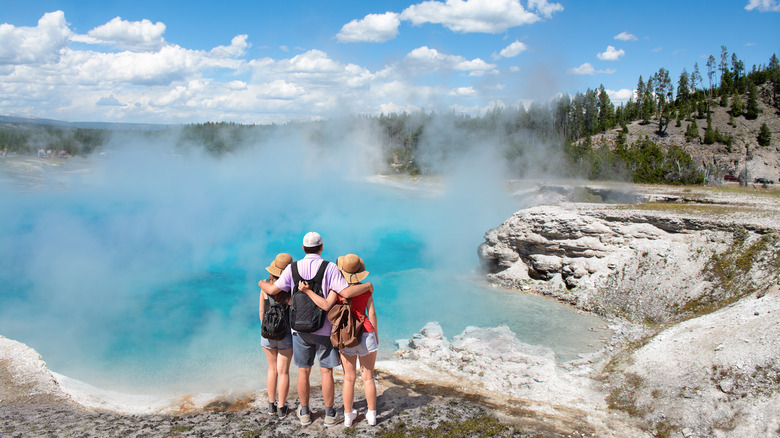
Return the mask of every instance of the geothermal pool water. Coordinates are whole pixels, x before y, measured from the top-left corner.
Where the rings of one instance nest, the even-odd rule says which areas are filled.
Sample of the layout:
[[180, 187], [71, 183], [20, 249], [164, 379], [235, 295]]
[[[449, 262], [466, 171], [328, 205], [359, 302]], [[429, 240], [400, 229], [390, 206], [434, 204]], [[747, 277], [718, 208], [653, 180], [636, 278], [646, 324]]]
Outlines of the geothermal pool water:
[[595, 349], [603, 321], [542, 297], [486, 287], [479, 279], [477, 249], [485, 233], [527, 204], [507, 194], [503, 177], [478, 159], [466, 160], [470, 166], [454, 166], [434, 184], [372, 177], [370, 169], [342, 154], [334, 165], [323, 157], [306, 161], [270, 157], [264, 152], [251, 151], [221, 159], [175, 155], [152, 149], [124, 148], [106, 158], [53, 161], [18, 157], [0, 159], [0, 334], [35, 348], [53, 371], [103, 388], [135, 393], [243, 391], [264, 387], [265, 359], [260, 347], [257, 280], [268, 277], [265, 268], [278, 252], [290, 252], [296, 260], [302, 257], [301, 237], [313, 229], [323, 234], [325, 259], [353, 252], [364, 258], [374, 284], [380, 334], [380, 358], [390, 358], [397, 339], [409, 338], [430, 321], [438, 321], [449, 338], [469, 326], [508, 325], [523, 342], [550, 347], [562, 361]]

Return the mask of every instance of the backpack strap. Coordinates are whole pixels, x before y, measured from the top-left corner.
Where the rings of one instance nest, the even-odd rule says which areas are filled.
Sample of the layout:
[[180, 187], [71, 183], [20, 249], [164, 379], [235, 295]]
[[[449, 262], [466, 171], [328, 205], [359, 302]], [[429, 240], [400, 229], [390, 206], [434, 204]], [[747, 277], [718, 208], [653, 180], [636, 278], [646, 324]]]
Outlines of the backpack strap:
[[327, 266], [330, 262], [323, 260], [315, 276], [308, 280], [302, 278], [298, 271], [297, 262], [291, 263], [291, 270], [293, 281], [293, 286], [291, 292], [298, 291], [298, 288], [297, 288], [299, 281], [312, 281], [316, 280], [321, 286]]
[[293, 281], [293, 286], [292, 290], [296, 290], [298, 282], [302, 280], [301, 276], [299, 274], [297, 267], [297, 262], [293, 262], [291, 265], [291, 270]]
[[316, 280], [322, 286], [322, 282], [327, 266], [330, 262], [323, 260], [316, 274], [312, 279], [312, 280]]

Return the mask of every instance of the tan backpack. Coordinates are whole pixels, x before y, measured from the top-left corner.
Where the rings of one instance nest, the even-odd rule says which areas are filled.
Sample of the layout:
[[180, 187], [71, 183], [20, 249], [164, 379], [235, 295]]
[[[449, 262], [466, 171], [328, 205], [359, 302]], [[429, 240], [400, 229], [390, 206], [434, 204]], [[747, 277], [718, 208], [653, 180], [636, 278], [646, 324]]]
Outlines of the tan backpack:
[[340, 301], [335, 304], [328, 312], [327, 317], [332, 324], [332, 329], [330, 339], [333, 346], [338, 349], [342, 349], [359, 345], [362, 339], [363, 325], [364, 316], [362, 315], [357, 319], [351, 307], [351, 301], [349, 298], [346, 302]]

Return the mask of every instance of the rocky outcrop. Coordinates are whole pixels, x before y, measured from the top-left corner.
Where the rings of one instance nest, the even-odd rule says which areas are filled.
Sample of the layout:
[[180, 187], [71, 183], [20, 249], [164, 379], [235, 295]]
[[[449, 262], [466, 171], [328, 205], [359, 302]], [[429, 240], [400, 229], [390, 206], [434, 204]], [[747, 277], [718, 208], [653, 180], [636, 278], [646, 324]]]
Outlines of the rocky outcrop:
[[777, 359], [780, 354], [780, 286], [775, 285], [761, 297], [750, 296], [732, 305], [707, 315], [689, 320], [662, 331], [622, 361], [617, 362], [616, 372], [610, 376], [608, 400], [611, 406], [626, 410], [645, 420], [649, 428], [668, 435], [697, 436], [774, 437], [780, 435], [780, 364]]
[[489, 281], [502, 286], [549, 295], [614, 320], [618, 329], [601, 371], [590, 375], [603, 383], [603, 394], [609, 407], [641, 421], [645, 431], [655, 436], [745, 436], [772, 437], [780, 435], [780, 364], [780, 234], [780, 203], [774, 194], [666, 188], [660, 193], [644, 193], [643, 198], [652, 202], [633, 204], [561, 204], [535, 207], [519, 211], [497, 228], [489, 231], [478, 251]]
[[[757, 203], [749, 207], [740, 204], [746, 200], [737, 198], [730, 204], [720, 198], [712, 199], [696, 198], [694, 193], [686, 193], [687, 197], [657, 194], [656, 199], [665, 199], [663, 203], [643, 204], [566, 204], [538, 206], [519, 211], [498, 227], [485, 233], [485, 241], [478, 249], [481, 262], [489, 281], [505, 287], [524, 289], [551, 296], [606, 317], [621, 317], [632, 321], [661, 323], [695, 314], [699, 306], [725, 301], [765, 288], [778, 278], [777, 272], [771, 272], [771, 248], [776, 245], [780, 225], [777, 205]], [[744, 282], [738, 285], [725, 284], [738, 275]]]
[[49, 371], [41, 357], [36, 351], [21, 343], [0, 336], [0, 403], [36, 404], [58, 402], [65, 403], [69, 402], [69, 397], [62, 391], [53, 374]]
[[620, 412], [610, 412], [599, 384], [588, 376], [593, 371], [591, 359], [584, 359], [564, 369], [557, 364], [552, 349], [521, 343], [507, 326], [488, 328], [469, 327], [449, 341], [437, 322], [430, 322], [393, 355], [398, 360], [378, 365], [383, 371], [402, 376], [412, 381], [434, 381], [442, 385], [447, 385], [466, 393], [477, 394], [503, 406], [522, 406], [522, 410], [512, 420], [532, 430], [549, 430], [555, 436], [570, 436], [639, 437], [648, 435], [636, 426], [635, 422]]

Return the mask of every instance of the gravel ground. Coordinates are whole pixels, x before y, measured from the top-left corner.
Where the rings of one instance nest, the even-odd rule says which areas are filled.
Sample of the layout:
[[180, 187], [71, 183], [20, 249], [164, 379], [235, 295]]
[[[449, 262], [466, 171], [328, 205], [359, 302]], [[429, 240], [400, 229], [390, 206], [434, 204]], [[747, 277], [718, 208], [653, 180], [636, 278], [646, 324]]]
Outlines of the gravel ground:
[[542, 436], [591, 436], [582, 434], [571, 435], [571, 429], [561, 428], [553, 422], [547, 426], [544, 419], [524, 418], [522, 409], [496, 406], [472, 396], [460, 394], [453, 390], [433, 385], [416, 385], [386, 376], [379, 378], [381, 393], [378, 399], [378, 424], [372, 427], [365, 422], [365, 400], [356, 400], [356, 407], [361, 413], [353, 427], [346, 429], [342, 424], [325, 428], [323, 420], [322, 400], [316, 387], [312, 396], [313, 424], [301, 426], [293, 411], [284, 420], [273, 417], [254, 404], [251, 398], [214, 402], [202, 409], [192, 409], [172, 414], [128, 415], [85, 408], [67, 399], [49, 395], [28, 396], [10, 403], [4, 400], [0, 404], [0, 437], [254, 437], [293, 436], [302, 437], [345, 436], [419, 436], [423, 430], [436, 430], [444, 436], [512, 436], [519, 437]]

